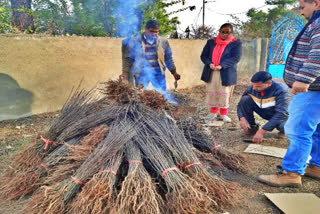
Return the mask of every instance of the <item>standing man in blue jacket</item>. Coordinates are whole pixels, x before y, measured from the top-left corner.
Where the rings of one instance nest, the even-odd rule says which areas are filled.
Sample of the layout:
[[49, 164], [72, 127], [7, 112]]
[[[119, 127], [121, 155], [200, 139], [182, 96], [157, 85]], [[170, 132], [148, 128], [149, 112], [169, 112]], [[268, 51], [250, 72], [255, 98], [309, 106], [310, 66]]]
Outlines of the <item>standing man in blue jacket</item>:
[[[153, 20], [149, 20], [146, 24], [145, 28], [145, 32], [126, 41], [128, 50], [124, 59], [125, 61], [122, 74], [119, 77], [123, 79], [133, 77], [136, 86], [140, 85], [146, 88], [150, 82], [157, 91], [164, 92], [166, 91], [166, 83], [165, 70], [168, 69], [173, 76], [176, 81], [180, 80], [180, 75], [176, 72], [176, 67], [173, 60], [172, 53], [169, 43], [167, 39], [159, 36], [160, 25], [158, 21]], [[133, 79], [129, 82], [133, 85]]]
[[[261, 142], [266, 132], [271, 131], [275, 128], [279, 131], [279, 136], [284, 135], [284, 126], [288, 118], [288, 111], [289, 97], [287, 91], [288, 87], [284, 84], [278, 82], [272, 81], [272, 77], [269, 73], [264, 71], [256, 72], [252, 77], [251, 82], [252, 85], [246, 89], [238, 105], [237, 111], [240, 122], [240, 126], [246, 135], [253, 136], [252, 141], [257, 143]], [[254, 112], [255, 112], [264, 119], [269, 121], [259, 130], [259, 126], [256, 124], [254, 116]]]
[[[290, 51], [287, 60], [284, 75], [284, 80], [288, 86], [292, 88], [292, 93], [295, 94], [289, 106], [289, 118], [285, 126], [286, 137], [290, 140], [290, 144], [282, 161], [282, 169], [279, 165], [277, 174], [269, 175], [260, 175], [258, 178], [259, 181], [272, 186], [288, 186], [297, 187], [302, 185], [301, 175], [309, 176], [313, 178], [320, 179], [320, 0], [300, 0], [300, 14], [307, 18], [308, 22], [296, 38]], [[311, 157], [308, 168], [306, 163], [310, 155]]]

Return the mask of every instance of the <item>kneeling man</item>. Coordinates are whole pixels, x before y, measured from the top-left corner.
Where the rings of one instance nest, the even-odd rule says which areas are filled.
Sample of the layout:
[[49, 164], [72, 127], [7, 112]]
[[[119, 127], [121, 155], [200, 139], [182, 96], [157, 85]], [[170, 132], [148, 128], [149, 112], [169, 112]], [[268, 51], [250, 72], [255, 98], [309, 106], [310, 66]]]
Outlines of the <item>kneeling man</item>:
[[[240, 128], [244, 131], [244, 135], [253, 136], [252, 141], [257, 143], [261, 142], [266, 132], [271, 131], [275, 128], [279, 131], [279, 135], [284, 138], [284, 125], [288, 118], [288, 105], [290, 99], [288, 95], [288, 89], [286, 85], [272, 80], [272, 76], [267, 72], [261, 71], [254, 74], [251, 79], [251, 86], [246, 89], [238, 105], [237, 109], [237, 113], [240, 120]], [[260, 130], [259, 127], [256, 123], [254, 116], [255, 111], [259, 116], [268, 121]]]

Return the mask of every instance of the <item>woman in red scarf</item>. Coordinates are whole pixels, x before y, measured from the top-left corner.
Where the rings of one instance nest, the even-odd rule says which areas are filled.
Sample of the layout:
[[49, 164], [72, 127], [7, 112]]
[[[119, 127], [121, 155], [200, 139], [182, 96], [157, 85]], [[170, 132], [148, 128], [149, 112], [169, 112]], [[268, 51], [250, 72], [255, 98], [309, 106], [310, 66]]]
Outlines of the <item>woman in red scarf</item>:
[[207, 83], [207, 89], [206, 101], [210, 108], [211, 115], [211, 119], [215, 120], [220, 108], [220, 114], [225, 122], [231, 122], [231, 118], [227, 116], [228, 114], [228, 110], [234, 85], [236, 84], [237, 78], [236, 65], [240, 60], [242, 52], [242, 48], [241, 41], [234, 38], [233, 35], [233, 27], [230, 23], [225, 23], [220, 27], [218, 37], [208, 40], [202, 52], [201, 57], [202, 62], [205, 64], [201, 78], [201, 79]]

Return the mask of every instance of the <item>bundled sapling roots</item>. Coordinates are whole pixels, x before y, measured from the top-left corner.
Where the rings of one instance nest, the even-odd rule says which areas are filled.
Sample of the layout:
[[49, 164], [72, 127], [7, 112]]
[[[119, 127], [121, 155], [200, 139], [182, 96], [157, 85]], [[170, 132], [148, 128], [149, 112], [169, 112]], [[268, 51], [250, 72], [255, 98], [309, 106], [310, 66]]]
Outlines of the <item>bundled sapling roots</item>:
[[[7, 174], [12, 181], [2, 187], [1, 191], [12, 198], [18, 198], [29, 194], [33, 194], [30, 200], [26, 205], [24, 213], [39, 214], [55, 214], [59, 213], [74, 214], [78, 213], [95, 214], [115, 213], [132, 214], [149, 214], [172, 213], [182, 214], [199, 213], [215, 213], [223, 211], [237, 203], [242, 193], [242, 189], [239, 184], [226, 182], [213, 172], [208, 172], [202, 162], [209, 160], [211, 164], [241, 172], [245, 167], [245, 160], [219, 147], [198, 129], [195, 123], [186, 121], [175, 121], [162, 110], [167, 107], [167, 103], [163, 96], [154, 91], [139, 91], [121, 80], [104, 82], [104, 88], [100, 90], [105, 96], [102, 100], [98, 99], [94, 102], [89, 102], [88, 94], [79, 92], [75, 99], [71, 97], [61, 113], [62, 117], [54, 122], [53, 134], [49, 136], [50, 142], [42, 143], [42, 152], [37, 152], [38, 144], [34, 143], [25, 152], [26, 157], [35, 162], [22, 165], [18, 160], [18, 169]], [[81, 110], [80, 117], [75, 115]], [[109, 104], [111, 100], [118, 103]], [[20, 162], [24, 154], [20, 154]], [[20, 166], [23, 170], [17, 171]], [[66, 113], [70, 112], [72, 118]], [[18, 176], [12, 179], [14, 175]]]
[[[124, 123], [111, 127], [107, 136], [96, 148], [90, 155], [82, 164], [71, 177], [66, 179], [63, 183], [63, 185], [55, 185], [49, 186], [50, 191], [48, 191], [46, 196], [44, 190], [38, 194], [43, 196], [41, 197], [37, 196], [36, 198], [42, 200], [40, 201], [31, 200], [34, 201], [27, 207], [36, 207], [35, 212], [53, 213], [63, 213], [68, 209], [68, 205], [77, 194], [82, 186], [95, 174], [108, 163], [110, 159], [114, 157], [119, 150], [130, 140], [135, 133], [133, 130], [133, 126], [129, 123], [125, 122]], [[45, 207], [41, 206], [39, 207], [37, 206], [42, 203], [52, 205]]]
[[[71, 176], [74, 172], [88, 157], [93, 151], [99, 143], [103, 141], [106, 135], [108, 128], [106, 125], [100, 125], [100, 126], [93, 128], [88, 135], [82, 138], [79, 144], [71, 145], [73, 144], [64, 144], [61, 148], [65, 147], [68, 154], [59, 157], [55, 156], [50, 158], [48, 158], [44, 161], [44, 165], [43, 170], [47, 170], [49, 175], [45, 180], [45, 184], [57, 183], [62, 181], [67, 178]], [[60, 152], [65, 152], [64, 150]], [[55, 164], [59, 163], [59, 165]]]
[[217, 175], [211, 174], [202, 166], [202, 164], [197, 157], [194, 149], [192, 149], [192, 145], [188, 142], [184, 136], [183, 132], [173, 123], [169, 120], [162, 120], [162, 123], [157, 123], [162, 125], [164, 130], [170, 138], [162, 140], [165, 142], [171, 142], [169, 147], [169, 143], [165, 144], [170, 151], [176, 159], [179, 169], [183, 171], [189, 175], [192, 179], [193, 186], [201, 186], [200, 190], [204, 192], [205, 194], [210, 196], [210, 198], [215, 199], [216, 204], [214, 206], [216, 210], [222, 211], [224, 208], [229, 207], [237, 203], [240, 194], [241, 196], [242, 190], [238, 184], [234, 183], [230, 183], [222, 180], [217, 177]]
[[163, 179], [167, 189], [167, 192], [165, 196], [166, 200], [166, 213], [210, 213], [214, 212], [214, 206], [216, 202], [201, 190], [201, 186], [179, 170], [174, 163], [173, 159], [169, 156], [168, 158], [167, 152], [163, 150], [155, 143], [153, 138], [149, 134], [147, 130], [145, 134], [139, 134], [136, 140], [140, 147], [148, 158], [147, 160], [150, 165], [154, 170]]
[[163, 213], [164, 204], [163, 200], [157, 191], [155, 185], [152, 181], [151, 177], [146, 170], [143, 165], [142, 159], [142, 155], [138, 146], [132, 141], [132, 144], [128, 144], [126, 148], [126, 154], [128, 159], [129, 165], [128, 175], [126, 177], [121, 186], [121, 190], [117, 197], [115, 209], [115, 213], [130, 214], [138, 214], [142, 213], [149, 214], [159, 214]]
[[123, 81], [120, 79], [116, 80], [108, 80], [107, 82], [103, 82], [100, 91], [102, 94], [106, 95], [106, 98], [120, 104], [127, 103], [128, 103], [134, 100], [137, 100], [139, 96], [139, 91], [135, 89], [127, 82]]
[[209, 153], [213, 153], [214, 160], [210, 161], [215, 164], [214, 165], [218, 166], [220, 162], [225, 168], [241, 173], [247, 173], [249, 168], [248, 163], [243, 155], [239, 154], [233, 153], [223, 148], [216, 142], [215, 138], [211, 139], [198, 128], [196, 123], [192, 121], [180, 121], [179, 125], [184, 132], [185, 137], [192, 143], [194, 147], [203, 152]]
[[143, 93], [140, 94], [140, 102], [153, 109], [160, 110], [169, 108], [168, 107], [168, 103], [164, 96], [164, 95], [161, 94], [155, 91], [149, 90], [144, 90]]
[[[78, 88], [72, 94], [63, 107], [58, 117], [53, 120], [49, 129], [43, 136], [39, 136], [36, 142], [27, 147], [22, 151], [12, 156], [12, 165], [5, 173], [1, 180], [1, 184], [0, 195], [9, 199], [17, 199], [31, 192], [34, 189], [26, 187], [27, 186], [34, 181], [37, 182], [39, 176], [33, 173], [41, 163], [42, 159], [50, 152], [59, 146], [56, 141], [61, 133], [68, 127], [79, 119], [85, 117], [100, 103], [94, 95], [94, 90], [88, 91]], [[24, 180], [26, 181], [21, 180], [22, 177], [29, 177]], [[17, 187], [15, 191], [12, 187]]]
[[164, 95], [152, 90], [145, 90], [134, 88], [127, 82], [120, 79], [118, 80], [110, 80], [101, 84], [103, 84], [103, 87], [99, 90], [102, 94], [106, 95], [107, 101], [110, 100], [120, 104], [135, 102], [139, 102], [153, 109], [160, 110], [169, 108], [168, 107], [168, 103], [164, 96]]
[[116, 195], [115, 191], [116, 189], [115, 185], [117, 173], [123, 157], [123, 153], [121, 150], [113, 156], [99, 172], [95, 174], [89, 182], [85, 184], [81, 192], [75, 199], [71, 204], [70, 213], [92, 213], [98, 214], [109, 213], [114, 207]]

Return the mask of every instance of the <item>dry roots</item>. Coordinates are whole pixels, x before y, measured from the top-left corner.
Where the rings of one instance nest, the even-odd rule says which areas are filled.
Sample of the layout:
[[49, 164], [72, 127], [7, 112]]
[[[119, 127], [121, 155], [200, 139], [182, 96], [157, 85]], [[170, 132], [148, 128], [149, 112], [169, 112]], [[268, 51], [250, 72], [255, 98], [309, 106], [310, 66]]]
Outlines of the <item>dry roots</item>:
[[231, 207], [238, 203], [243, 191], [243, 190], [240, 184], [229, 182], [224, 181], [217, 177], [214, 177], [206, 171], [202, 170], [199, 166], [193, 166], [187, 169], [187, 173], [197, 182], [203, 186], [202, 190], [211, 198], [215, 200], [216, 204], [215, 209], [219, 211], [224, 211], [225, 208]]
[[164, 203], [160, 195], [157, 193], [155, 185], [153, 184], [150, 175], [145, 170], [142, 166], [138, 166], [133, 172], [128, 175], [122, 184], [121, 190], [117, 197], [116, 205], [115, 209], [116, 213], [129, 214], [159, 214], [163, 213], [162, 211]]
[[61, 186], [57, 185], [54, 187], [47, 187], [45, 186], [41, 187], [40, 191], [38, 191], [26, 205], [24, 208], [24, 213], [31, 214], [51, 214], [64, 213], [65, 209], [65, 204], [64, 206], [63, 201], [65, 190], [66, 189], [61, 188], [60, 190]]
[[203, 214], [210, 213], [216, 213], [215, 206], [216, 208], [217, 204], [214, 199], [209, 197], [206, 190], [204, 191], [204, 187], [206, 189], [206, 186], [199, 183], [193, 179], [185, 175], [185, 181], [181, 187], [177, 190], [179, 191], [170, 192], [166, 194], [167, 204], [166, 202], [167, 213], [187, 214], [194, 213], [199, 213]]
[[232, 153], [227, 150], [218, 148], [213, 153], [214, 158], [218, 159], [225, 167], [233, 171], [235, 171], [241, 173], [247, 173], [249, 169], [248, 162], [243, 155], [239, 154]]
[[83, 188], [81, 192], [74, 201], [71, 205], [70, 213], [92, 213], [99, 214], [108, 213], [115, 203], [115, 194], [113, 190], [113, 182], [111, 178], [101, 181], [99, 175], [95, 175]]
[[153, 109], [160, 110], [169, 108], [168, 107], [168, 103], [164, 96], [156, 91], [144, 90], [142, 94], [140, 95], [140, 99], [141, 103], [142, 103], [152, 108]]

